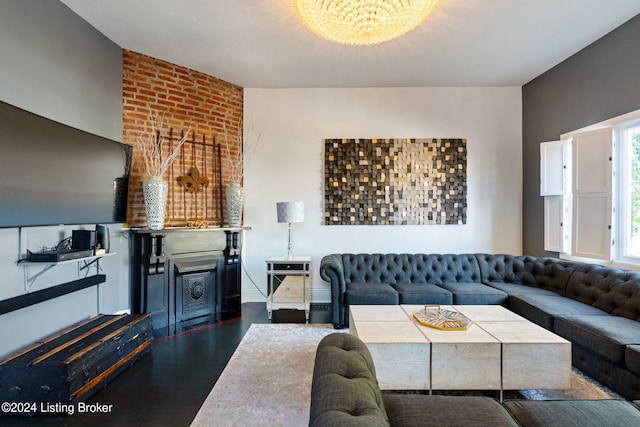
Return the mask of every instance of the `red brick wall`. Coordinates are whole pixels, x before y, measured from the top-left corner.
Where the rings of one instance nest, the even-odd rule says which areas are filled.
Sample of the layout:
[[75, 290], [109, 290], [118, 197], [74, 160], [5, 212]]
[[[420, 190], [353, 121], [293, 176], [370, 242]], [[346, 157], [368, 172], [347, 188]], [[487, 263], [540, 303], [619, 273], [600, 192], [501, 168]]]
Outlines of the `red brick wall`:
[[[128, 224], [132, 227], [146, 227], [146, 220], [142, 184], [146, 177], [142, 153], [138, 142], [142, 131], [148, 135], [152, 117], [162, 118], [162, 135], [168, 137], [170, 132], [178, 138], [191, 127], [188, 139], [198, 142], [185, 144], [171, 167], [163, 177], [169, 182], [169, 189], [165, 227], [185, 226], [189, 220], [204, 219], [211, 226], [218, 226], [224, 221], [219, 208], [221, 197], [217, 172], [219, 168], [218, 151], [213, 145], [213, 141], [221, 146], [222, 184], [223, 191], [230, 183], [227, 150], [231, 153], [232, 161], [237, 161], [242, 145], [243, 88], [199, 72], [131, 51], [123, 50], [123, 142], [134, 146], [129, 196]], [[181, 177], [190, 176], [191, 169], [194, 165], [210, 182], [202, 192], [192, 193], [185, 191], [180, 181]]]

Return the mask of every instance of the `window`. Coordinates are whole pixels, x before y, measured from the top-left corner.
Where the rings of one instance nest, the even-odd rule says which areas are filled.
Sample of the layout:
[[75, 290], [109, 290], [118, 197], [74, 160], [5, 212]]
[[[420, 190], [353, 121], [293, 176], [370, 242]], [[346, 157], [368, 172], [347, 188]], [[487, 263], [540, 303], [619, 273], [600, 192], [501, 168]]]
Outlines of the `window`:
[[620, 261], [636, 263], [640, 263], [640, 122], [637, 121], [620, 125], [617, 129], [619, 163], [617, 203], [619, 207], [617, 214], [618, 231], [617, 236], [618, 247], [617, 256]]
[[562, 135], [562, 140], [568, 140], [572, 154], [571, 174], [572, 183], [569, 191], [562, 199], [568, 210], [566, 223], [570, 228], [571, 247], [563, 246], [565, 252], [561, 256], [565, 258], [599, 262], [624, 268], [640, 269], [640, 109], [633, 112]]

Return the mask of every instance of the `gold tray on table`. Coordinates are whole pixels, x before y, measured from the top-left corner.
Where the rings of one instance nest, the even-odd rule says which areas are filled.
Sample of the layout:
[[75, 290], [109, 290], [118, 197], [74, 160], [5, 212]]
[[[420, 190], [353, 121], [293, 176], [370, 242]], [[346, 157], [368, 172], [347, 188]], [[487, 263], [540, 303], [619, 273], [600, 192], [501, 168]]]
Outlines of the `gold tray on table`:
[[424, 309], [417, 311], [413, 316], [420, 324], [437, 329], [444, 330], [466, 330], [471, 326], [473, 322], [461, 313], [449, 310], [442, 309], [438, 306], [425, 306]]

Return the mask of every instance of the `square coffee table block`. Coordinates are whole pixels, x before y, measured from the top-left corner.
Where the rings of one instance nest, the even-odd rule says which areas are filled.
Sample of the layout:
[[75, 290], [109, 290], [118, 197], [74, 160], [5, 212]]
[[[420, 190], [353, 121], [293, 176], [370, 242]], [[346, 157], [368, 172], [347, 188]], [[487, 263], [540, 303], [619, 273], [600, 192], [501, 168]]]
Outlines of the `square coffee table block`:
[[480, 305], [457, 305], [454, 309], [476, 322], [491, 321], [489, 322], [504, 321], [526, 321], [526, 319], [518, 315], [499, 305], [492, 306]]
[[503, 389], [507, 390], [528, 389], [570, 389], [571, 361], [571, 343], [547, 330], [530, 322], [480, 322], [479, 325], [502, 342], [502, 351]]
[[396, 305], [352, 305], [349, 307], [350, 313], [350, 317], [349, 315], [350, 323], [355, 317], [359, 321], [398, 321], [407, 322], [408, 318], [400, 306]]
[[467, 331], [443, 331], [416, 323], [417, 327], [429, 340], [432, 346], [431, 361], [431, 389], [436, 390], [461, 390], [468, 389], [491, 390], [499, 390], [501, 385], [500, 344], [496, 339], [476, 325], [472, 325]]
[[411, 323], [406, 317], [404, 321], [350, 321], [350, 332], [365, 342], [372, 356], [376, 371], [379, 384], [381, 389], [394, 390], [410, 389], [419, 390], [428, 390], [430, 382], [430, 345], [428, 341]]

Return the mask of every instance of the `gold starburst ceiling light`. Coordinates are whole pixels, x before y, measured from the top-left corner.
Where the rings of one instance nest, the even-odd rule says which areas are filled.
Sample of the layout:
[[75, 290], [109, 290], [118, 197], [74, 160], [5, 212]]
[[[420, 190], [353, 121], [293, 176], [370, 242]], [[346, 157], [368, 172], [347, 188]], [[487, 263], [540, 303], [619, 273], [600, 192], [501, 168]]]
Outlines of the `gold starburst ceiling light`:
[[353, 45], [371, 45], [387, 41], [398, 37], [410, 31], [420, 24], [431, 12], [438, 0], [294, 0], [299, 15], [304, 24], [311, 30], [323, 38], [339, 43]]

